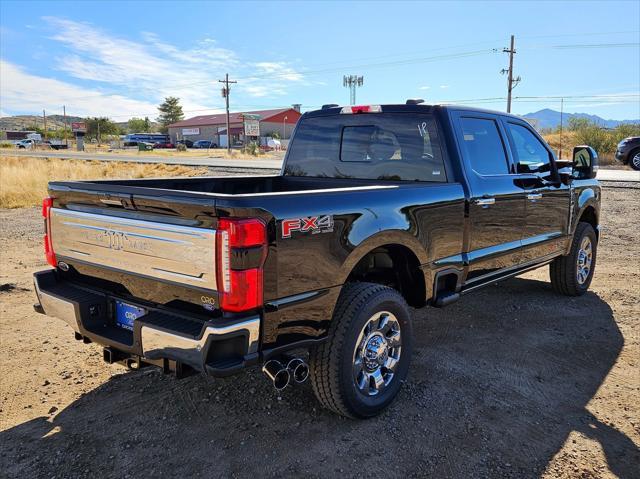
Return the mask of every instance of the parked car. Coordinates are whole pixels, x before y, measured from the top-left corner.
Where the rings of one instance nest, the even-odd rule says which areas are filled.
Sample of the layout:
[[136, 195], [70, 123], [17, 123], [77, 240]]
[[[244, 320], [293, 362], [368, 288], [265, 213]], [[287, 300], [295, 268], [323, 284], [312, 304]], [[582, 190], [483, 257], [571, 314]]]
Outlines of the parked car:
[[49, 197], [44, 199], [45, 256], [52, 268], [34, 274], [38, 311], [62, 319], [74, 330], [76, 339], [103, 345], [105, 362], [123, 361], [131, 367], [152, 364], [181, 375], [198, 370], [213, 376], [227, 376], [257, 364], [278, 390], [310, 377], [315, 395], [325, 407], [341, 415], [361, 418], [376, 415], [392, 402], [408, 375], [414, 340], [410, 306], [446, 306], [483, 287], [549, 264], [552, 289], [565, 296], [584, 295], [593, 279], [598, 245], [601, 189], [595, 178], [598, 155], [588, 146], [575, 147], [573, 161], [559, 161], [540, 135], [522, 118], [509, 114], [455, 106], [408, 105], [331, 106], [304, 114], [299, 120], [280, 175], [201, 178], [58, 181], [49, 183]]
[[194, 148], [202, 149], [211, 148], [217, 148], [217, 144], [212, 141], [206, 140], [199, 140], [195, 142], [194, 142], [192, 146]]
[[153, 148], [164, 149], [171, 148], [175, 148], [175, 146], [173, 143], [169, 142], [157, 142], [153, 144]]
[[24, 139], [16, 142], [15, 144], [18, 149], [29, 149], [34, 148], [36, 143], [35, 140], [31, 139]]
[[640, 170], [640, 135], [635, 137], [629, 137], [623, 140], [617, 145], [617, 149], [615, 155], [616, 159], [626, 165], [628, 165], [635, 170]]
[[193, 147], [194, 142], [190, 140], [186, 139], [182, 139], [184, 140], [179, 140], [175, 143], [179, 145], [181, 144], [184, 145], [189, 148]]

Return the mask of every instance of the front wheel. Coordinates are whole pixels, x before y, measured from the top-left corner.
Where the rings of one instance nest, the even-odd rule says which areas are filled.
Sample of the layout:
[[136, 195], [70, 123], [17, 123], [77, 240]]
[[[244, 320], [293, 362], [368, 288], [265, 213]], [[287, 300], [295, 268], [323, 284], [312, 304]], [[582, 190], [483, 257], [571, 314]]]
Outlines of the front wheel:
[[585, 293], [588, 289], [592, 280], [596, 264], [597, 238], [594, 228], [589, 223], [581, 222], [576, 227], [573, 239], [570, 252], [567, 256], [562, 256], [555, 259], [550, 265], [550, 275], [552, 286], [556, 292], [569, 296], [579, 296]]
[[631, 158], [629, 162], [629, 164], [634, 170], [639, 171], [640, 169], [640, 149], [631, 153]]
[[311, 376], [314, 393], [323, 406], [341, 415], [354, 418], [365, 418], [377, 415], [393, 401], [407, 375], [412, 351], [412, 331], [409, 308], [399, 292], [389, 287], [371, 283], [354, 283], [345, 285], [337, 303], [327, 341], [311, 352]]

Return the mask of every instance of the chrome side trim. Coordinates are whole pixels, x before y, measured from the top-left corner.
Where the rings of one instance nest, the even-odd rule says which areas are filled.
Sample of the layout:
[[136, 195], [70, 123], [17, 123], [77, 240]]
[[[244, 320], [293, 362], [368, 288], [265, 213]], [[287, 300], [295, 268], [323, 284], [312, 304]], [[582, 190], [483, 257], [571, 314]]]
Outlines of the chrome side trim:
[[245, 321], [226, 326], [208, 326], [200, 339], [193, 339], [156, 329], [145, 325], [141, 326], [141, 337], [143, 356], [150, 359], [154, 359], [166, 357], [178, 358], [187, 364], [202, 365], [205, 359], [202, 355], [202, 351], [209, 337], [223, 335], [239, 331], [246, 331], [248, 335], [248, 354], [254, 353], [258, 351], [260, 324], [260, 318], [256, 317]]
[[59, 298], [51, 294], [41, 290], [37, 281], [34, 281], [34, 287], [39, 301], [46, 315], [58, 318], [64, 321], [76, 332], [80, 332], [76, 315], [74, 304], [65, 299]]
[[191, 227], [81, 212], [57, 208], [51, 208], [51, 224], [53, 247], [58, 257], [82, 260], [87, 263], [108, 267], [165, 281], [178, 281], [183, 284], [212, 290], [216, 290], [215, 246], [216, 232], [211, 229]]

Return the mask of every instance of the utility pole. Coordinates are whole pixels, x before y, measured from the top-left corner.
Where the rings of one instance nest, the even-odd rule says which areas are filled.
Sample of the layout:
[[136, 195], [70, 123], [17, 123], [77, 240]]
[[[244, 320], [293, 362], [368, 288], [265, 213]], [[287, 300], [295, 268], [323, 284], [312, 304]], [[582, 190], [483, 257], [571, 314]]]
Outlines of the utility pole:
[[350, 104], [355, 106], [356, 100], [356, 88], [363, 85], [363, 76], [352, 75], [346, 76], [346, 74], [343, 78], [343, 86], [350, 89]]
[[46, 113], [44, 109], [43, 110], [43, 115], [44, 133], [44, 139], [47, 140], [47, 128], [46, 117]]
[[229, 84], [237, 83], [237, 81], [229, 81], [229, 74], [227, 73], [224, 80], [217, 80], [225, 85], [222, 89], [222, 95], [226, 101], [226, 122], [227, 144], [227, 151], [229, 155], [231, 152], [231, 143], [230, 124], [229, 103], [229, 99], [230, 89]]
[[66, 111], [66, 107], [67, 106], [63, 105], [64, 126], [64, 138], [66, 147], [68, 148], [67, 129], [67, 122]]
[[515, 87], [521, 80], [521, 77], [514, 78], [513, 73], [513, 64], [514, 54], [516, 53], [515, 46], [515, 36], [511, 34], [510, 49], [504, 48], [502, 52], [509, 53], [509, 68], [501, 70], [501, 73], [508, 73], [508, 85], [507, 108], [507, 112], [510, 113], [511, 111], [512, 91]]
[[562, 150], [563, 130], [563, 98], [561, 98], [560, 115], [560, 137], [559, 156], [560, 161], [562, 158]]

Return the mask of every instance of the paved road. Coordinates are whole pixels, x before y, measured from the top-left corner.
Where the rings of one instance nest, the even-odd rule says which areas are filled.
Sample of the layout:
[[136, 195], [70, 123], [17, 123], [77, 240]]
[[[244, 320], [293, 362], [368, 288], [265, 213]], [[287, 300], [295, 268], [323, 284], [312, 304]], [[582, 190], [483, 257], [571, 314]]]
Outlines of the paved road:
[[73, 152], [47, 151], [31, 151], [1, 150], [0, 156], [23, 156], [49, 158], [74, 159], [87, 160], [132, 162], [141, 163], [152, 163], [175, 164], [194, 166], [202, 166], [232, 168], [280, 169], [282, 163], [282, 159], [229, 159], [217, 157], [174, 157], [133, 153], [129, 154], [88, 153]]
[[621, 170], [605, 169], [601, 169], [598, 171], [597, 180], [610, 181], [633, 182], [640, 182], [640, 171], [636, 171], [629, 169]]
[[[279, 169], [282, 163], [282, 159], [229, 159], [218, 157], [168, 157], [134, 153], [125, 155], [117, 154], [97, 153], [61, 152], [32, 151], [1, 150], [0, 155], [15, 156], [22, 156], [93, 160], [106, 161], [119, 161], [145, 163], [179, 164], [193, 166], [203, 166], [233, 168]], [[630, 169], [618, 170], [604, 168], [599, 170], [597, 179], [605, 181], [640, 182], [640, 171], [634, 171]]]

